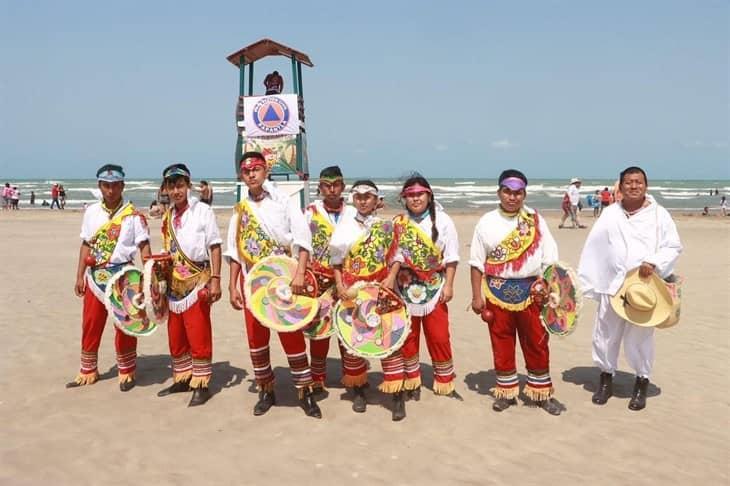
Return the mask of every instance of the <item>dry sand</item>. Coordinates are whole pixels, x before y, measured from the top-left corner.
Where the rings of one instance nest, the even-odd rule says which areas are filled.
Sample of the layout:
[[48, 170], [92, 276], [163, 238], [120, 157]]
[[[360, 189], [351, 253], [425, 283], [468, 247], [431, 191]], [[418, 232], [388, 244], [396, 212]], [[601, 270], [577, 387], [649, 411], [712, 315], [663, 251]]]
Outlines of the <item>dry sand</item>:
[[[371, 388], [368, 413], [355, 415], [340, 383], [339, 362], [332, 344], [328, 381], [330, 395], [320, 403], [324, 416], [321, 421], [305, 417], [297, 403], [279, 343], [271, 339], [279, 405], [262, 417], [251, 416], [256, 396], [241, 314], [230, 307], [226, 295], [213, 309], [214, 336], [213, 397], [204, 407], [187, 409], [188, 394], [157, 398], [156, 391], [171, 383], [166, 330], [139, 340], [138, 386], [127, 394], [118, 391], [111, 324], [107, 328], [99, 351], [101, 380], [93, 386], [68, 390], [63, 385], [75, 376], [79, 365], [81, 300], [72, 295], [82, 213], [39, 210], [0, 214], [2, 291], [0, 295], [0, 328], [4, 339], [0, 380], [0, 484], [345, 484], [488, 484], [557, 485], [728, 484], [729, 432], [728, 328], [730, 275], [730, 218], [676, 215], [685, 248], [677, 269], [686, 277], [682, 321], [677, 328], [657, 332], [657, 355], [647, 409], [637, 413], [626, 409], [634, 378], [623, 358], [616, 379], [616, 396], [601, 408], [590, 402], [598, 372], [591, 360], [590, 345], [595, 303], [587, 301], [577, 329], [570, 337], [551, 340], [552, 373], [557, 397], [568, 409], [560, 418], [522, 405], [499, 414], [492, 411], [489, 390], [495, 383], [488, 331], [480, 319], [465, 310], [470, 296], [467, 264], [468, 246], [478, 213], [455, 214], [461, 242], [462, 261], [450, 310], [458, 389], [465, 402], [438, 397], [425, 388], [420, 402], [408, 402], [406, 421], [391, 423], [389, 402]], [[563, 260], [576, 265], [587, 230], [557, 230], [557, 214], [548, 215]], [[430, 362], [424, 344], [421, 353], [426, 387], [432, 386]], [[151, 221], [153, 250], [159, 250], [159, 219]], [[379, 363], [372, 363], [373, 385], [380, 380]], [[222, 232], [229, 215], [218, 214]], [[518, 351], [521, 378], [524, 383], [524, 363]]]

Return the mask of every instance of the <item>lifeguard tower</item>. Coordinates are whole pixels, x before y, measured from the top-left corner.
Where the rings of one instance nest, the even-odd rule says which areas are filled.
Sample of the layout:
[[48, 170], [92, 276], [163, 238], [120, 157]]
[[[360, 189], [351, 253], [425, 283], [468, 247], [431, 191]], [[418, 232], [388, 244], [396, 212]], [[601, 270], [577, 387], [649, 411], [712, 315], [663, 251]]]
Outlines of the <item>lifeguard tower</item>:
[[[309, 178], [302, 78], [302, 64], [314, 67], [308, 55], [269, 39], [262, 39], [228, 56], [227, 60], [239, 68], [239, 93], [236, 112], [237, 139], [234, 160], [237, 174], [239, 170], [239, 161], [243, 153], [250, 151], [257, 151], [263, 154], [269, 166], [271, 178], [293, 197], [298, 197], [300, 205], [304, 207], [309, 201]], [[291, 60], [292, 80], [289, 93], [284, 92], [273, 94], [254, 96], [254, 62], [269, 56], [284, 56]], [[239, 182], [237, 196], [239, 201], [246, 188]]]

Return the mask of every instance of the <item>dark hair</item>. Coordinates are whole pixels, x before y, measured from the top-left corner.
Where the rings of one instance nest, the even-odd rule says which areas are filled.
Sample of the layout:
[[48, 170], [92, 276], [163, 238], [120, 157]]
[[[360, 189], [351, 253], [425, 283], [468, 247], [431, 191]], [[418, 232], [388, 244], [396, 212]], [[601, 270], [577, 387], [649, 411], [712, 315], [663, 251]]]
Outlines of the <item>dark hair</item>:
[[248, 158], [257, 158], [266, 161], [266, 160], [262, 153], [255, 151], [248, 151], [243, 154], [239, 160], [239, 164]]
[[419, 184], [431, 190], [430, 200], [428, 206], [429, 213], [432, 225], [431, 234], [432, 240], [434, 243], [437, 241], [439, 234], [436, 224], [436, 213], [435, 198], [429, 182], [424, 177], [419, 174], [415, 173], [404, 182], [401, 192], [405, 191], [409, 187]]
[[330, 178], [343, 177], [341, 170], [338, 165], [326, 167], [320, 171], [319, 177], [321, 178], [325, 177]]
[[498, 185], [501, 186], [503, 181], [508, 178], [514, 177], [520, 179], [528, 186], [528, 181], [525, 175], [521, 171], [514, 169], [508, 169], [503, 171], [500, 175], [498, 179]]
[[619, 184], [622, 184], [625, 176], [631, 174], [641, 173], [643, 175], [646, 185], [648, 185], [648, 179], [644, 170], [637, 166], [631, 166], [621, 171], [619, 179]]
[[363, 180], [358, 180], [353, 183], [352, 186], [353, 188], [359, 185], [364, 185], [369, 186], [373, 188], [377, 191], [379, 191], [378, 187], [377, 186], [372, 180], [368, 179], [361, 179]]
[[201, 180], [200, 183], [201, 185], [205, 185], [205, 186], [209, 185], [208, 181], [206, 180]]

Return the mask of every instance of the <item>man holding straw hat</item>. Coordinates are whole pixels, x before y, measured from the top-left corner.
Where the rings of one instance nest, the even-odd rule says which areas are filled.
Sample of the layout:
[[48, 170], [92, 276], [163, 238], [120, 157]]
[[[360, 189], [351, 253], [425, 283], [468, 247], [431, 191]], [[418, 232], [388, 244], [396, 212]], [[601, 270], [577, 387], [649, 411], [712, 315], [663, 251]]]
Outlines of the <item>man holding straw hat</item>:
[[682, 249], [676, 226], [668, 211], [657, 203], [647, 192], [648, 181], [645, 173], [641, 168], [633, 166], [622, 171], [619, 179], [620, 203], [607, 206], [590, 231], [581, 255], [578, 271], [584, 295], [597, 300], [598, 305], [593, 336], [593, 360], [601, 371], [599, 387], [592, 399], [593, 403], [603, 406], [612, 395], [612, 379], [617, 366], [619, 351], [622, 339], [627, 360], [637, 375], [628, 409], [639, 410], [645, 408], [647, 391], [655, 354], [654, 327], [669, 319], [672, 308], [672, 299], [662, 278], [669, 276]]

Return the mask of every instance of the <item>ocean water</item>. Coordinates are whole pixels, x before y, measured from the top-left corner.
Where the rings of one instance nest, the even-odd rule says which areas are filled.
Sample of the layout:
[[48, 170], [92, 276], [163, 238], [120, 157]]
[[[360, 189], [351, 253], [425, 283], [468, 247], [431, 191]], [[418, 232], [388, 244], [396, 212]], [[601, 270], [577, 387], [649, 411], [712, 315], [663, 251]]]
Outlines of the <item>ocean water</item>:
[[[713, 208], [719, 207], [721, 195], [730, 195], [730, 180], [650, 180], [649, 192], [667, 209], [697, 211], [706, 206]], [[490, 179], [462, 178], [458, 179], [429, 179], [436, 198], [446, 209], [489, 209], [497, 205], [496, 182]], [[30, 192], [35, 191], [36, 207], [40, 206], [43, 200], [50, 202], [51, 184], [57, 182], [64, 185], [66, 192], [66, 205], [70, 208], [80, 208], [97, 200], [98, 191], [96, 180], [47, 180], [46, 179], [0, 181], [3, 185], [7, 182], [18, 187], [21, 194], [20, 208], [29, 207]], [[527, 204], [538, 209], [559, 209], [567, 181], [550, 179], [529, 180]], [[156, 196], [160, 181], [152, 179], [133, 179], [126, 181], [125, 196], [139, 207], [147, 207]], [[234, 179], [211, 179], [214, 192], [214, 208], [231, 208], [236, 201], [237, 183]], [[402, 184], [400, 179], [374, 179], [384, 197], [389, 208], [398, 205], [397, 197]], [[586, 196], [606, 187], [612, 188], [614, 181], [606, 179], [584, 179], [581, 189], [584, 205]], [[316, 198], [316, 181], [310, 181], [310, 198]], [[716, 188], [720, 195], [713, 195]]]

